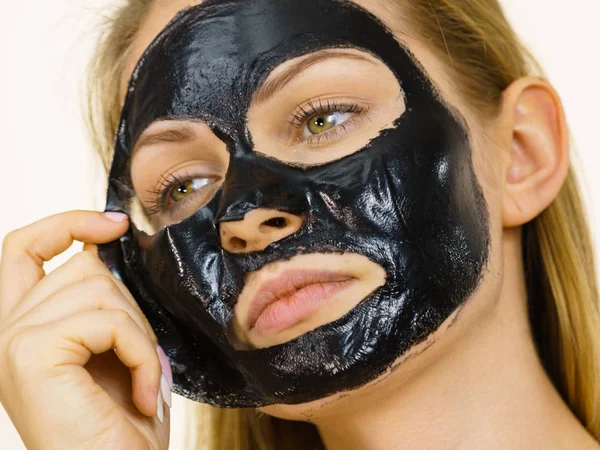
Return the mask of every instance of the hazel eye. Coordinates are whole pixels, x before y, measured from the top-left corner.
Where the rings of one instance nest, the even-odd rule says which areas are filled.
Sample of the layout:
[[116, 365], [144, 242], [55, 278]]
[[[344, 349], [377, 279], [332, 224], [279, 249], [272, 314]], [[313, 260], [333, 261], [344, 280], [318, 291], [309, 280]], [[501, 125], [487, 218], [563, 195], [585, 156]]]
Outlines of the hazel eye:
[[302, 138], [309, 138], [315, 135], [320, 134], [337, 126], [349, 119], [355, 113], [351, 112], [341, 113], [343, 112], [330, 112], [332, 113], [314, 115], [308, 119], [303, 134]]
[[168, 197], [170, 202], [178, 202], [184, 199], [195, 192], [212, 183], [213, 183], [214, 179], [210, 178], [192, 178], [192, 179], [181, 182], [175, 185], [172, 189]]

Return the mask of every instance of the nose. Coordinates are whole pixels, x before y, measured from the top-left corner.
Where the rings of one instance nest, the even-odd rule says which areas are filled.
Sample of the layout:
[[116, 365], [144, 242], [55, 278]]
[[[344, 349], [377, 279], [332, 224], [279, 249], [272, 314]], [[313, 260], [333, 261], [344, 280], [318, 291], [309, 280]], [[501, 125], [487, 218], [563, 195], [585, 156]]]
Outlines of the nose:
[[259, 208], [246, 213], [242, 220], [227, 222], [220, 222], [219, 229], [221, 245], [225, 250], [231, 253], [246, 253], [264, 250], [267, 246], [299, 231], [303, 223], [303, 219], [299, 216], [276, 210]]

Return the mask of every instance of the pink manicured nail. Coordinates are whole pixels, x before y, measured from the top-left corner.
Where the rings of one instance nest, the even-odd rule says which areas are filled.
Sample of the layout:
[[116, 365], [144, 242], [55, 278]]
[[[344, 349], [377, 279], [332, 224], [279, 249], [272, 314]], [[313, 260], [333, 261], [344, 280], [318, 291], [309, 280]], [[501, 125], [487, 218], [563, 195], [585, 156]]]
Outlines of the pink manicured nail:
[[162, 372], [169, 384], [170, 389], [174, 388], [173, 387], [173, 380], [172, 373], [168, 357], [160, 345], [157, 345], [156, 349], [159, 357], [160, 363], [162, 368]]
[[119, 223], [126, 221], [129, 218], [126, 214], [118, 212], [105, 212], [104, 215], [106, 218], [112, 221]]
[[164, 417], [163, 397], [161, 392], [159, 388], [157, 403], [157, 416], [160, 422], [163, 423]]
[[161, 388], [160, 388], [162, 395], [164, 401], [170, 409], [172, 406], [172, 401], [171, 388], [168, 383], [165, 376], [161, 374]]

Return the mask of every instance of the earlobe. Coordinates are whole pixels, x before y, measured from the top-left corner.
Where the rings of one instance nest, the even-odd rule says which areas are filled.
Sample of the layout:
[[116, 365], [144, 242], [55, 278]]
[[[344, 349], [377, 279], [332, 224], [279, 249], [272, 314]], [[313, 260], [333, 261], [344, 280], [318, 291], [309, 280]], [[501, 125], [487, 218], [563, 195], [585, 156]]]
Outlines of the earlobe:
[[544, 80], [532, 77], [526, 77], [516, 81], [508, 87], [504, 94], [503, 114], [507, 115], [506, 120], [512, 124], [512, 135], [510, 153], [510, 163], [506, 171], [503, 207], [503, 227], [515, 227], [520, 226], [532, 220], [551, 204], [562, 188], [568, 172], [570, 162], [568, 132], [561, 102], [555, 90]]

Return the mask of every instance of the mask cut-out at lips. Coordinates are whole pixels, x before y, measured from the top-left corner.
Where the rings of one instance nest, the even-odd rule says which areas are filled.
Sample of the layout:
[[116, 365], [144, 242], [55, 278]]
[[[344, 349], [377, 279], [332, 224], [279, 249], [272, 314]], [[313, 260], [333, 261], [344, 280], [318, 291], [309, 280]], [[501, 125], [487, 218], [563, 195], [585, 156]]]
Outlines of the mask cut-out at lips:
[[[416, 343], [422, 342], [470, 297], [481, 280], [489, 252], [488, 214], [485, 201], [473, 169], [470, 141], [464, 119], [445, 103], [420, 65], [377, 18], [352, 3], [330, 0], [211, 0], [180, 12], [151, 44], [138, 63], [131, 80], [115, 142], [115, 154], [109, 180], [107, 210], [129, 212], [133, 191], [130, 173], [130, 153], [142, 131], [158, 119], [194, 119], [204, 121], [227, 146], [231, 161], [222, 186], [210, 202], [179, 223], [148, 236], [133, 226], [121, 240], [100, 247], [100, 257], [128, 287], [152, 325], [172, 364], [175, 392], [190, 399], [222, 407], [246, 407], [307, 402], [364, 385], [379, 376]], [[316, 167], [297, 167], [254, 152], [246, 117], [254, 94], [274, 68], [291, 59], [331, 47], [357, 49], [375, 56], [393, 71], [403, 92], [406, 109], [395, 123], [354, 154]], [[227, 330], [246, 275], [274, 261], [288, 259], [300, 253], [360, 253], [385, 269], [387, 282], [341, 318], [281, 345], [256, 350], [238, 350], [229, 340]], [[305, 217], [302, 229], [258, 252], [228, 254], [219, 244], [218, 223], [242, 219], [247, 212], [260, 207], [280, 210]]]

